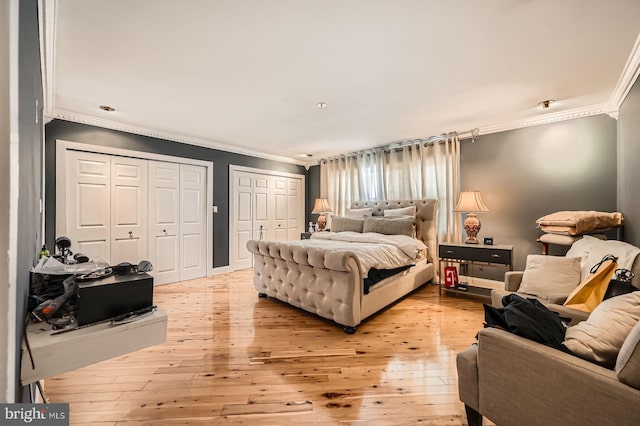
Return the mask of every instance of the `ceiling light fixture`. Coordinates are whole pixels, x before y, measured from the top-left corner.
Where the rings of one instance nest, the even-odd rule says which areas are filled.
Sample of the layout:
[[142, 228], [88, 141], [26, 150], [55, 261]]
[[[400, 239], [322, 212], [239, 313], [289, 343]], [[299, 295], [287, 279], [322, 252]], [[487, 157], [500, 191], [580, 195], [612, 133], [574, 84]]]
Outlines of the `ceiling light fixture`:
[[100, 105], [99, 108], [103, 110], [108, 112], [112, 112], [115, 111], [115, 108], [111, 107], [112, 106]]
[[327, 104], [324, 102], [318, 102], [316, 105], [318, 108], [323, 109], [327, 107]]
[[539, 106], [543, 109], [547, 109], [549, 108], [551, 104], [555, 102], [555, 100], [546, 100], [539, 102], [538, 105]]

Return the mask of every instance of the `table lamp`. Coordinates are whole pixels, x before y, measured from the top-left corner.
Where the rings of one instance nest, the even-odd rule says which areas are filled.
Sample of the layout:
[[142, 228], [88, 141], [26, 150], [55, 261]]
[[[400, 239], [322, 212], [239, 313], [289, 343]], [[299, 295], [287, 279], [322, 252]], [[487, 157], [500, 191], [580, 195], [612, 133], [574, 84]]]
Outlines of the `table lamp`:
[[323, 231], [326, 226], [326, 219], [325, 214], [332, 213], [332, 211], [326, 198], [316, 198], [314, 206], [311, 214], [320, 214], [317, 221], [318, 225], [318, 231]]
[[465, 191], [460, 193], [459, 200], [453, 212], [468, 213], [464, 222], [464, 228], [468, 238], [465, 242], [467, 244], [478, 244], [477, 235], [482, 226], [475, 212], [488, 212], [490, 211], [485, 204], [479, 191]]

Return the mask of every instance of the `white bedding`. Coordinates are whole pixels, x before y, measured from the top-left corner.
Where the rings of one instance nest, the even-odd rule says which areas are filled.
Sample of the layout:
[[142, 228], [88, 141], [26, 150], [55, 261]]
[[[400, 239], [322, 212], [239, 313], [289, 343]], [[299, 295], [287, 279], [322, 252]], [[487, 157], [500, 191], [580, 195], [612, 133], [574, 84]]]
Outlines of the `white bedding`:
[[402, 266], [415, 264], [415, 262], [425, 257], [427, 248], [423, 242], [417, 239], [402, 235], [386, 235], [375, 233], [341, 232], [337, 233], [327, 232], [312, 233], [310, 240], [294, 241], [288, 242], [288, 244], [301, 245], [322, 248], [328, 248], [338, 251], [349, 251], [355, 254], [359, 261], [363, 274], [363, 278], [367, 278], [370, 268], [383, 269], [392, 269]]

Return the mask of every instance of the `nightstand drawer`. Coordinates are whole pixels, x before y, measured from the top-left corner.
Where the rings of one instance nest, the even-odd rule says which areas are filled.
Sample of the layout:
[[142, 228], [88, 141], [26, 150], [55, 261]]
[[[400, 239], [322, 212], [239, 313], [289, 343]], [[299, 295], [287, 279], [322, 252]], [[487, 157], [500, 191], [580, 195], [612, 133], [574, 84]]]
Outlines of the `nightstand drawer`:
[[493, 263], [507, 265], [511, 265], [511, 258], [512, 250], [509, 249], [495, 248], [483, 245], [473, 246], [465, 246], [441, 244], [439, 248], [440, 251], [439, 256], [443, 259], [452, 259], [469, 261]]

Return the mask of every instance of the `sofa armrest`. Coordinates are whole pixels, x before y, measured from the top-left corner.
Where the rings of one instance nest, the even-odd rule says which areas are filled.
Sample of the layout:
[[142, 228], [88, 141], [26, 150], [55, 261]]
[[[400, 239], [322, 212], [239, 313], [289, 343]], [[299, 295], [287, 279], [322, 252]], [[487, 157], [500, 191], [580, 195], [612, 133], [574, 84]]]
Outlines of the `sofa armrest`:
[[458, 378], [458, 391], [460, 400], [473, 409], [479, 412], [479, 397], [478, 378], [477, 353], [478, 347], [476, 343], [465, 350], [457, 354], [456, 359]]
[[511, 292], [517, 292], [520, 286], [524, 272], [522, 271], [509, 271], [505, 273], [505, 286], [504, 290]]
[[640, 391], [620, 382], [613, 371], [574, 356], [498, 329], [489, 328], [479, 331], [478, 361], [479, 412], [499, 425], [522, 424], [522, 419], [527, 419], [527, 425], [609, 424], [621, 425], [640, 424], [640, 410], [632, 410], [628, 408], [640, 406]]

